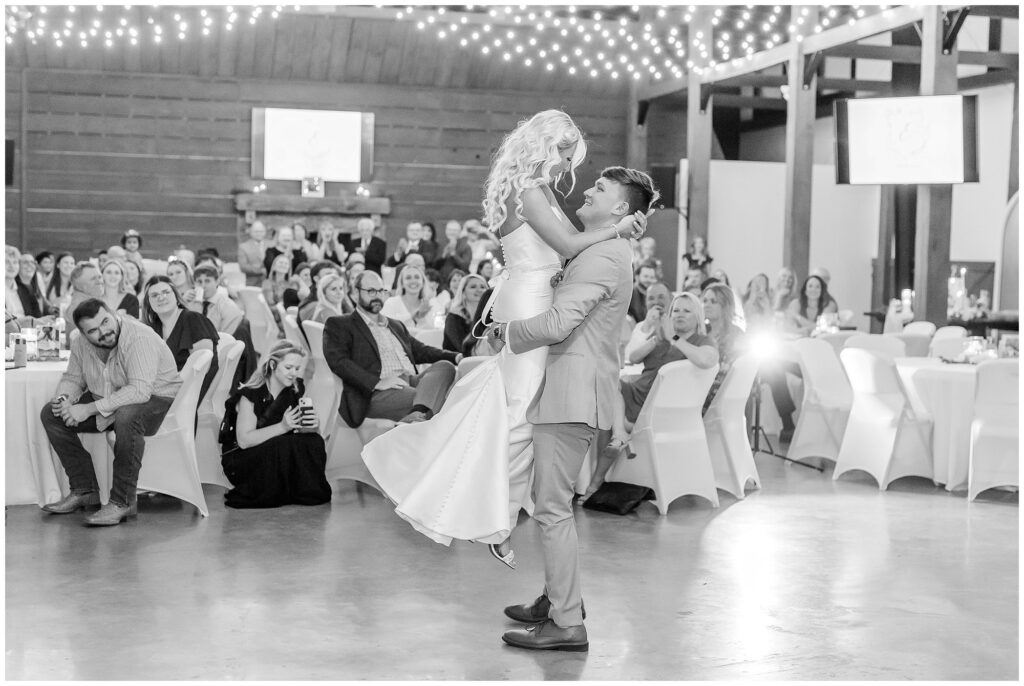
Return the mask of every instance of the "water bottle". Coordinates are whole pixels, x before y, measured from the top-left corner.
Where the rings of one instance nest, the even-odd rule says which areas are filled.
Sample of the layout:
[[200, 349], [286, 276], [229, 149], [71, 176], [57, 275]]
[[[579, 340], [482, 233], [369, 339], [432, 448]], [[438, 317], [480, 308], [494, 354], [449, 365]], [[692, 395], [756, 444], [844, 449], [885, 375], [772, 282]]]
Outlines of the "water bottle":
[[17, 335], [14, 339], [14, 364], [15, 368], [25, 367], [27, 364], [27, 347], [25, 338], [21, 335]]

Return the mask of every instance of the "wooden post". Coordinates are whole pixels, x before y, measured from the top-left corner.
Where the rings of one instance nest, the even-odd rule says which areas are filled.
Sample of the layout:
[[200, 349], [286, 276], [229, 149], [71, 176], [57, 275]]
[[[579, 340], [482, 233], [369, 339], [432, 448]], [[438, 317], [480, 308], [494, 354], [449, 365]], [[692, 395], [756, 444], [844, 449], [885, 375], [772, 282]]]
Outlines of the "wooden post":
[[640, 125], [639, 120], [641, 107], [638, 94], [639, 86], [637, 80], [631, 79], [629, 90], [629, 105], [626, 124], [626, 163], [628, 167], [641, 170], [646, 170], [648, 166], [647, 133], [646, 123]]
[[[942, 325], [946, 323], [947, 293], [947, 281], [949, 273], [952, 196], [952, 185], [948, 184], [918, 185], [915, 246], [914, 287], [916, 294], [916, 318]], [[944, 25], [944, 13], [940, 6], [927, 6], [923, 15], [922, 30], [921, 95], [938, 95], [957, 93], [957, 50], [955, 44], [948, 53], [943, 53]]]
[[28, 164], [27, 160], [28, 146], [28, 101], [27, 68], [22, 68], [21, 73], [21, 93], [20, 130], [20, 172], [18, 181], [19, 185], [19, 213], [20, 217], [19, 236], [19, 249], [26, 252], [27, 226], [27, 200], [28, 196], [27, 179]]
[[[687, 152], [688, 165], [687, 204], [687, 244], [697, 235], [707, 240], [708, 235], [710, 162], [711, 158], [713, 130], [712, 125], [712, 102], [706, 102], [705, 110], [701, 112], [701, 76], [692, 68], [687, 75]], [[699, 8], [689, 25], [689, 35], [694, 36], [700, 31], [706, 38], [712, 34], [711, 9]]]
[[[783, 249], [783, 263], [795, 271], [799, 279], [809, 274], [810, 234], [813, 164], [813, 149], [817, 83], [814, 55], [804, 55], [800, 41], [794, 40], [789, 44], [792, 51], [788, 61], [788, 100], [786, 126], [786, 172]], [[793, 16], [804, 18], [803, 30], [807, 30], [817, 24], [818, 12], [816, 7], [793, 6]], [[805, 8], [809, 11], [805, 15], [801, 14]]]

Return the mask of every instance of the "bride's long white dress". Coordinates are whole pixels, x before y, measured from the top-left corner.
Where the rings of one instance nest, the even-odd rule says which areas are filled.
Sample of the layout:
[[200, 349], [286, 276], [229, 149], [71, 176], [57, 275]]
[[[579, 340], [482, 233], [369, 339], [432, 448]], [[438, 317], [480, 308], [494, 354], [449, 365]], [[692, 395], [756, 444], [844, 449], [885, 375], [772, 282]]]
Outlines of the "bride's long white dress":
[[[513, 354], [505, 346], [498, 355], [486, 359], [453, 386], [441, 411], [427, 422], [400, 425], [365, 445], [362, 458], [387, 497], [396, 504], [395, 511], [421, 533], [447, 546], [455, 539], [492, 543], [504, 541], [514, 527], [531, 481], [533, 457], [532, 428], [525, 416], [543, 381], [547, 351], [546, 346], [523, 354]], [[507, 271], [502, 275], [492, 311], [495, 322], [530, 318], [550, 308], [553, 292], [551, 280], [561, 267], [560, 256], [542, 240], [526, 222], [501, 239]]]

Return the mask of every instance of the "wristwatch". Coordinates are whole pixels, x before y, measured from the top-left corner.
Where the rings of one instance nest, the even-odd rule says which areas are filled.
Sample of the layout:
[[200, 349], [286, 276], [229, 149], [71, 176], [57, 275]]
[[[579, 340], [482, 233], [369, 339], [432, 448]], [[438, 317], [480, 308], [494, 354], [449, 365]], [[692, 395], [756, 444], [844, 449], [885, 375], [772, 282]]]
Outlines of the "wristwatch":
[[494, 337], [503, 343], [507, 343], [506, 342], [507, 323], [499, 323], [494, 329]]

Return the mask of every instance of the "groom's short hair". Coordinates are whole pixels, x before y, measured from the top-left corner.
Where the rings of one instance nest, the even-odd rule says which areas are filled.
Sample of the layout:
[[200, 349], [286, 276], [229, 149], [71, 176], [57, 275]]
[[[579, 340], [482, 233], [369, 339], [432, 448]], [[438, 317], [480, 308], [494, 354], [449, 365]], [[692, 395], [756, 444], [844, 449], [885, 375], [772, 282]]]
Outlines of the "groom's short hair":
[[604, 169], [601, 173], [601, 177], [610, 179], [623, 186], [626, 200], [629, 206], [629, 213], [640, 211], [647, 212], [660, 197], [660, 193], [656, 188], [652, 179], [647, 173], [638, 170], [617, 166], [612, 166]]

